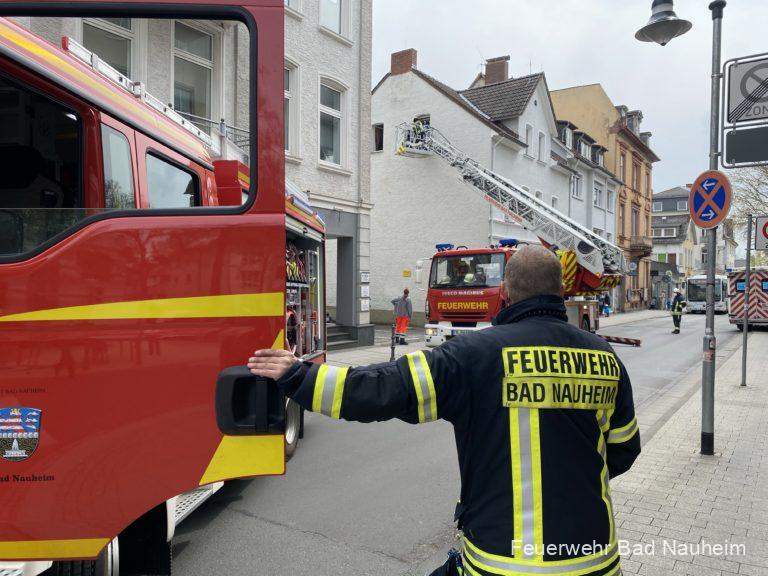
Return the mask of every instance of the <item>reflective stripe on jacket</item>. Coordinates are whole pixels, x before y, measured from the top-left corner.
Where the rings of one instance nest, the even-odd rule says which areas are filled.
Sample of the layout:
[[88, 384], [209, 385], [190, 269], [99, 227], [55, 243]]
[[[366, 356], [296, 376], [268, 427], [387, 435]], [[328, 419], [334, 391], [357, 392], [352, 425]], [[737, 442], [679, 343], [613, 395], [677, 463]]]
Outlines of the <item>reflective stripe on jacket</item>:
[[619, 561], [609, 479], [628, 470], [641, 450], [629, 376], [610, 346], [598, 337], [568, 324], [563, 299], [552, 296], [525, 300], [502, 311], [494, 327], [455, 338], [429, 352], [414, 352], [391, 363], [349, 369], [298, 363], [278, 384], [302, 406], [338, 418], [366, 422], [396, 418], [412, 423], [425, 423], [443, 419], [454, 424], [462, 486], [457, 516], [465, 535], [464, 556], [465, 573], [504, 575], [532, 574], [609, 576], [618, 572]]
[[682, 315], [684, 307], [688, 304], [684, 300], [681, 294], [676, 294], [672, 302], [671, 309], [673, 316], [678, 316]]

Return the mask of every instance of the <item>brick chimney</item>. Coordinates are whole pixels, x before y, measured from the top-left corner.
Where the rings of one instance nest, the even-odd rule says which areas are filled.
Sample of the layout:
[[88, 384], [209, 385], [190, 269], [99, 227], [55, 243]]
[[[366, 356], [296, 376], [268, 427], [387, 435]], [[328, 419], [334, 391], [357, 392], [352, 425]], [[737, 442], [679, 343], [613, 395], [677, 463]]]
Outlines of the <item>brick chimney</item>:
[[403, 74], [408, 72], [417, 66], [417, 50], [410, 48], [405, 50], [393, 53], [391, 56], [391, 74], [394, 75]]
[[509, 78], [509, 64], [510, 56], [508, 55], [488, 59], [486, 60], [485, 73], [485, 83], [486, 85], [504, 81]]

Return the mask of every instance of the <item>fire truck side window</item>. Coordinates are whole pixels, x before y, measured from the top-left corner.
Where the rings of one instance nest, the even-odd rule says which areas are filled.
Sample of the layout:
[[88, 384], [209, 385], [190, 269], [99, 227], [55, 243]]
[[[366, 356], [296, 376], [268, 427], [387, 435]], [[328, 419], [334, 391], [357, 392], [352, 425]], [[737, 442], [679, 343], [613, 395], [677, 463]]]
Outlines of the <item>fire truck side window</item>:
[[43, 96], [0, 77], [0, 184], [0, 255], [12, 255], [31, 251], [84, 217], [81, 186], [81, 120], [76, 113]]
[[105, 209], [120, 209], [135, 208], [133, 185], [133, 176], [130, 145], [126, 137], [121, 133], [103, 124], [101, 129], [104, 167], [104, 183]]
[[185, 170], [152, 154], [146, 154], [147, 185], [150, 208], [171, 208], [192, 207], [200, 205], [200, 198], [198, 181], [196, 176]]

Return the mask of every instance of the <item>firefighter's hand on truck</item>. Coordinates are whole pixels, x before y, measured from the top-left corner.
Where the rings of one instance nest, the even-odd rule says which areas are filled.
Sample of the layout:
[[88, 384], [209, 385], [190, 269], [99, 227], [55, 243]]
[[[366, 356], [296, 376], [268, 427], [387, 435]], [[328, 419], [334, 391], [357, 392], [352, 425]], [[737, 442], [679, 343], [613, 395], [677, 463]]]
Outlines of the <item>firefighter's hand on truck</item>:
[[251, 373], [255, 375], [269, 378], [277, 380], [287, 373], [290, 368], [299, 360], [293, 353], [287, 350], [277, 349], [265, 349], [255, 351], [253, 356], [248, 359], [248, 367]]

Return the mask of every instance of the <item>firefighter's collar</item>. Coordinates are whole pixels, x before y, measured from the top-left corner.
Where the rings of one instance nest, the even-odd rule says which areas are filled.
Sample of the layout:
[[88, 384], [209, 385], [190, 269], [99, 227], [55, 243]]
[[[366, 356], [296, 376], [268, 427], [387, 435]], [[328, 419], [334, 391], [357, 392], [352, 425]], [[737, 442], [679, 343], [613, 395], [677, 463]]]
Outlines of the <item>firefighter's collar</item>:
[[567, 322], [567, 317], [565, 304], [562, 297], [550, 295], [543, 295], [534, 297], [518, 302], [503, 309], [491, 322], [495, 325], [514, 323], [529, 317], [536, 316], [550, 316]]

